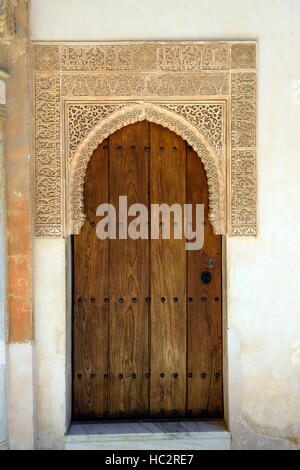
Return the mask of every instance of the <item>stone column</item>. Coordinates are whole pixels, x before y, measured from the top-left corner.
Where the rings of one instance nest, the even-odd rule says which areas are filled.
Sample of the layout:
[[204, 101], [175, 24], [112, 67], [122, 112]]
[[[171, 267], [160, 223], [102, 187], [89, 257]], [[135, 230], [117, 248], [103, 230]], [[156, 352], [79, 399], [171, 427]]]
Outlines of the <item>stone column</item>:
[[7, 224], [7, 298], [9, 323], [7, 372], [8, 378], [8, 419], [9, 449], [26, 450], [36, 448], [35, 375], [34, 346], [32, 324], [31, 258], [31, 169], [30, 146], [29, 81], [28, 64], [29, 60], [28, 45], [28, 0], [0, 0], [0, 66], [10, 74], [6, 83], [7, 91], [5, 129], [5, 188]]
[[7, 327], [8, 323], [7, 310], [7, 246], [6, 210], [5, 187], [4, 154], [4, 126], [6, 95], [6, 85], [4, 80], [8, 77], [7, 73], [0, 69], [0, 450], [4, 450], [8, 449], [8, 403], [7, 366], [7, 345], [8, 331]]
[[0, 41], [1, 57], [0, 80], [0, 450], [8, 449], [8, 370], [7, 357], [8, 343], [8, 312], [7, 289], [7, 233], [6, 202], [5, 169], [4, 125], [6, 101], [6, 85], [5, 81], [9, 76], [5, 69], [3, 68], [6, 64], [6, 46], [8, 46], [14, 36], [14, 29], [13, 13], [15, 6], [14, 1], [0, 0]]

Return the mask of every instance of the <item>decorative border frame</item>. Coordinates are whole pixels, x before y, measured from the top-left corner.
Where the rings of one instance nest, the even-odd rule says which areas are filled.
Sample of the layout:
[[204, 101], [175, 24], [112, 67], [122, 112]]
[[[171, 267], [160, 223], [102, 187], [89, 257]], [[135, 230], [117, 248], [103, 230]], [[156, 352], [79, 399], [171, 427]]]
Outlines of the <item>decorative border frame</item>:
[[210, 201], [210, 219], [216, 233], [244, 236], [255, 236], [257, 232], [256, 213], [257, 209], [256, 154], [257, 48], [255, 42], [190, 42], [50, 43], [32, 42], [32, 49], [34, 133], [33, 137], [34, 159], [35, 234], [40, 237], [61, 237], [71, 233], [79, 233], [84, 220], [83, 193], [84, 179], [87, 166], [94, 149], [110, 134], [125, 125], [145, 119], [158, 123], [173, 130], [190, 144], [202, 160], [207, 173]]

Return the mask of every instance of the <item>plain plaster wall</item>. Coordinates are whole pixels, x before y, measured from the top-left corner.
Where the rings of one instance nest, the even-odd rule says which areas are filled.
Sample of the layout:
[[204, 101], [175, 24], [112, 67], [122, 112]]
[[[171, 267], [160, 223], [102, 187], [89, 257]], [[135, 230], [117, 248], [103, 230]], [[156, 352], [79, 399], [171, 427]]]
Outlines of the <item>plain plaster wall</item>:
[[[300, 101], [300, 0], [90, 0], [86, 3], [79, 0], [31, 0], [31, 39], [36, 40], [208, 40], [216, 39], [233, 40], [258, 40], [259, 52], [258, 129], [258, 198], [259, 232], [257, 239], [228, 238], [227, 244], [229, 401], [229, 416], [234, 448], [281, 448], [300, 447], [300, 382], [299, 347], [300, 333], [299, 322], [300, 304], [299, 295], [300, 257], [299, 249], [300, 233], [300, 168], [299, 145]], [[47, 256], [47, 269], [35, 269], [35, 293], [46, 282], [45, 277], [54, 275], [57, 282], [65, 282], [61, 269], [63, 241], [56, 242], [59, 255], [47, 253], [48, 240], [35, 241], [36, 256]], [[42, 324], [45, 316], [54, 314], [44, 300], [35, 311], [36, 321]], [[52, 423], [50, 439], [62, 439], [59, 411], [56, 424]], [[62, 378], [57, 383], [51, 382], [52, 395], [47, 397], [53, 407]], [[62, 306], [55, 315], [58, 330], [66, 323]], [[58, 359], [52, 358], [54, 367], [65, 367], [61, 348]], [[42, 393], [50, 393], [46, 386], [49, 382], [46, 376]], [[63, 407], [59, 400], [56, 407]], [[39, 418], [46, 421], [46, 414]], [[39, 400], [46, 400], [41, 394]]]
[[9, 405], [9, 450], [31, 450], [37, 447], [35, 441], [36, 436], [35, 407], [34, 408], [35, 396], [35, 380], [34, 345], [30, 342], [25, 343], [10, 343], [8, 350], [8, 361], [9, 365], [8, 370]]
[[67, 333], [71, 333], [67, 320], [66, 271], [66, 261], [67, 245], [65, 239], [57, 239], [49, 240], [41, 239], [35, 240], [33, 258], [34, 298], [35, 338], [37, 377], [37, 409], [38, 445], [39, 449], [60, 449], [63, 444], [63, 440], [70, 417], [70, 411], [66, 405], [69, 401], [66, 396], [69, 391], [69, 382], [71, 362], [70, 353], [70, 342], [67, 337]]

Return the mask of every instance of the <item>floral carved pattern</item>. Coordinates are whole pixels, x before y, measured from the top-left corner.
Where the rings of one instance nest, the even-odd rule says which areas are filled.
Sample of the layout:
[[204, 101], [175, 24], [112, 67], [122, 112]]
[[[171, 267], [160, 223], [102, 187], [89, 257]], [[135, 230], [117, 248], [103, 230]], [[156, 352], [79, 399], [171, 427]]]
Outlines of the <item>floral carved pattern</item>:
[[254, 151], [240, 151], [234, 150], [232, 154], [231, 165], [231, 177], [232, 199], [231, 222], [233, 235], [255, 235], [256, 233], [255, 227], [256, 201], [256, 177], [256, 159]]
[[174, 81], [174, 75], [170, 73], [154, 74], [135, 73], [109, 74], [71, 74], [67, 73], [62, 75], [62, 95], [66, 97], [71, 97], [80, 96], [85, 97], [118, 96], [191, 96], [197, 96], [201, 89], [201, 94], [206, 95], [220, 96], [229, 94], [230, 86], [229, 75], [221, 72], [213, 74], [201, 72], [199, 73], [177, 73]]
[[170, 110], [182, 116], [197, 127], [197, 129], [201, 131], [208, 141], [212, 146], [219, 157], [219, 165], [222, 166], [223, 162], [222, 163], [223, 138], [224, 122], [222, 114], [223, 108], [221, 104], [215, 104], [161, 104], [159, 105]]
[[[212, 146], [219, 158], [219, 165], [222, 166], [224, 157], [223, 153], [223, 134], [224, 126], [223, 105], [218, 103], [208, 104], [174, 104], [158, 102], [157, 104], [161, 107], [169, 110], [180, 115], [197, 128]], [[102, 120], [117, 110], [124, 108], [125, 104], [109, 104], [78, 103], [74, 104], [69, 104], [67, 114], [68, 114], [69, 144], [69, 161], [71, 160], [76, 149], [92, 128]]]
[[124, 104], [72, 104], [68, 106], [69, 138], [69, 164], [73, 156], [76, 149], [95, 125], [102, 121], [105, 118], [117, 110], [122, 108], [126, 105]]
[[34, 167], [35, 223], [36, 236], [59, 237], [79, 231], [84, 219], [82, 195], [86, 167], [92, 152], [103, 139], [122, 126], [145, 119], [155, 122], [169, 128], [188, 141], [202, 160], [206, 169], [210, 196], [210, 218], [215, 232], [241, 236], [256, 235], [256, 136], [257, 104], [256, 46], [255, 42], [211, 42], [76, 43], [33, 43], [32, 63], [33, 75], [33, 98], [35, 118], [34, 141], [35, 163]]
[[153, 43], [106, 45], [62, 45], [62, 70], [67, 71], [98, 71], [133, 70], [156, 71], [181, 70], [185, 71], [196, 70], [222, 70], [230, 68], [230, 46], [226, 43], [216, 43], [198, 44], [183, 44]]
[[230, 203], [231, 209], [231, 234], [243, 236], [256, 235], [256, 214], [257, 210], [256, 203], [256, 85], [256, 74], [245, 72], [239, 73], [232, 73], [231, 80], [232, 99], [231, 102], [231, 141], [232, 150], [231, 159], [231, 186], [230, 191], [231, 199]]
[[61, 204], [62, 200], [61, 187], [61, 163], [60, 140], [60, 98], [59, 77], [55, 76], [51, 77], [42, 75], [36, 75], [35, 80], [35, 100], [34, 104], [35, 110], [35, 202], [36, 209], [35, 211], [36, 233], [39, 236], [62, 236], [62, 223]]
[[159, 107], [148, 102], [148, 104], [130, 104], [124, 109], [115, 112], [92, 129], [87, 138], [83, 140], [76, 151], [71, 164], [70, 173], [70, 187], [68, 205], [68, 210], [69, 230], [73, 233], [79, 233], [84, 222], [85, 218], [83, 202], [83, 191], [86, 169], [90, 158], [93, 152], [101, 142], [111, 134], [122, 127], [138, 121], [145, 120], [156, 123], [168, 128], [186, 140], [194, 149], [202, 160], [207, 173], [210, 201], [210, 210], [209, 217], [216, 233], [224, 233], [226, 225], [225, 212], [225, 193], [224, 174], [219, 165], [218, 159], [212, 152], [200, 131], [189, 123], [184, 117], [179, 117], [174, 113]]
[[78, 148], [74, 156], [70, 173], [70, 186], [68, 206], [68, 217], [72, 225], [69, 230], [74, 233], [79, 233], [84, 222], [85, 218], [83, 203], [83, 192], [84, 180], [88, 163], [93, 152], [101, 142], [114, 132], [122, 127], [145, 119], [151, 122], [154, 122], [170, 129], [187, 141], [199, 155], [203, 162], [207, 175], [209, 189], [210, 209], [209, 217], [216, 233], [224, 233], [226, 222], [225, 217], [225, 187], [223, 179], [224, 176], [218, 167], [218, 162], [217, 158], [213, 156], [202, 135], [183, 118], [175, 115], [171, 112], [162, 109], [158, 106], [149, 103], [145, 105], [137, 104], [128, 105], [128, 107], [123, 110], [116, 112], [94, 128]]

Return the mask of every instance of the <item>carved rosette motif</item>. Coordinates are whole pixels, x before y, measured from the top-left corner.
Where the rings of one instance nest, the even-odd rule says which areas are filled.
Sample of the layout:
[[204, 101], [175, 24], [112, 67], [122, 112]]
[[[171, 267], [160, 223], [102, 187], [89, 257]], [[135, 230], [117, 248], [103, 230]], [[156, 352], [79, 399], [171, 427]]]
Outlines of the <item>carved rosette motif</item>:
[[[122, 126], [145, 119], [155, 122], [169, 128], [188, 141], [202, 159], [207, 173], [210, 196], [210, 219], [216, 233], [229, 233], [233, 235], [256, 235], [256, 44], [252, 42], [141, 43], [34, 43], [32, 56], [34, 79], [35, 139], [35, 216], [37, 236], [63, 236], [67, 233], [78, 233], [84, 221], [83, 190], [86, 168], [93, 151], [103, 139]], [[226, 122], [232, 122], [229, 131]]]

